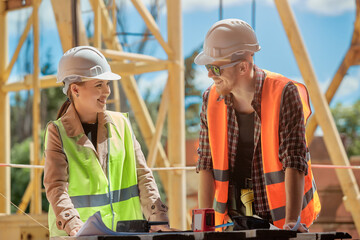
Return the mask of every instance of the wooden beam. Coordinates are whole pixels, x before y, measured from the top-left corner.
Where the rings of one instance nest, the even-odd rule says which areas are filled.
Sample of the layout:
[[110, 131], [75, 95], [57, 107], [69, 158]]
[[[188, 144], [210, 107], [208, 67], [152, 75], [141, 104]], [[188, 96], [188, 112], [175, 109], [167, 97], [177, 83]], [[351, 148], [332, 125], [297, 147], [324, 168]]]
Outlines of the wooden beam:
[[[341, 83], [348, 69], [352, 64], [354, 55], [354, 51], [351, 47], [345, 56], [340, 66], [334, 76], [325, 94], [326, 101], [330, 104], [330, 103]], [[306, 129], [306, 133], [308, 144], [310, 144], [314, 136], [315, 131], [318, 125], [318, 123], [316, 119], [316, 112], [314, 112], [312, 116], [310, 118], [307, 124]]]
[[165, 63], [169, 61], [165, 60], [164, 60], [154, 57], [148, 55], [133, 53], [126, 52], [113, 50], [107, 49], [99, 49], [106, 58], [110, 58], [110, 59], [119, 61], [120, 60], [124, 61], [125, 60], [137, 61], [146, 62], [154, 62], [158, 63], [165, 62]]
[[[120, 80], [124, 90], [124, 91], [129, 101], [133, 111], [135, 117], [139, 125], [140, 130], [142, 134], [146, 145], [150, 149], [152, 139], [154, 138], [155, 132], [155, 128], [150, 115], [146, 107], [145, 103], [142, 99], [135, 80], [132, 76], [125, 76]], [[157, 145], [158, 150], [157, 151], [157, 158], [156, 163], [157, 161], [158, 166], [166, 167], [170, 167], [170, 164], [162, 146], [159, 142]], [[166, 173], [162, 173], [158, 172], [164, 177], [162, 179], [165, 189], [168, 190], [167, 187], [168, 182], [163, 180], [167, 180], [167, 177], [165, 177]]]
[[[169, 158], [171, 161], [171, 166], [178, 167], [185, 167], [185, 111], [184, 98], [185, 91], [184, 70], [184, 62], [182, 48], [182, 27], [181, 4], [181, 0], [167, 0], [167, 18], [168, 22], [167, 26], [168, 40], [169, 45], [173, 51], [168, 57], [172, 62], [169, 67], [169, 95], [171, 96], [169, 99], [169, 107], [170, 105], [168, 116], [168, 146]], [[186, 229], [186, 172], [183, 170], [170, 175], [169, 178], [169, 214], [172, 227], [184, 230]]]
[[21, 36], [15, 51], [7, 68], [4, 74], [4, 78], [7, 81], [11, 73], [11, 71], [18, 57], [20, 51], [28, 35], [30, 29], [32, 25], [33, 19], [32, 21], [33, 14], [31, 14], [27, 21], [26, 27], [25, 28]]
[[[8, 83], [2, 86], [1, 90], [5, 92], [11, 92], [16, 91], [27, 90], [32, 89], [32, 82], [33, 76], [31, 75], [26, 75], [25, 77], [25, 81], [19, 82]], [[41, 78], [40, 79], [40, 88], [42, 89], [54, 87], [58, 87], [63, 86], [61, 83], [56, 83], [56, 76], [52, 75], [48, 75]]]
[[[10, 162], [10, 109], [9, 96], [7, 92], [0, 91], [0, 163], [9, 164]], [[1, 31], [0, 38], [0, 84], [2, 85], [8, 80], [4, 78], [4, 74], [8, 61], [8, 38], [7, 17], [7, 13], [5, 10], [5, 2], [1, 0], [0, 5], [0, 27]], [[0, 194], [3, 196], [0, 196], [0, 213], [10, 214], [10, 207], [11, 191], [10, 193], [11, 186], [10, 169], [3, 166], [0, 170]]]
[[[324, 133], [324, 140], [332, 162], [335, 165], [341, 165], [350, 166], [350, 164], [336, 127], [326, 100], [320, 89], [317, 79], [308, 54], [293, 13], [287, 0], [274, 0], [285, 30], [301, 73], [306, 84], [314, 107], [317, 113], [316, 118], [322, 128], [327, 130]], [[348, 169], [336, 169], [336, 173], [341, 187], [346, 199], [345, 203], [348, 209], [352, 209], [351, 213], [358, 232], [360, 234], [360, 195], [358, 186], [352, 170]]]
[[133, 4], [138, 11], [139, 13], [142, 17], [146, 25], [150, 31], [158, 41], [161, 46], [168, 55], [171, 55], [173, 51], [172, 50], [168, 43], [164, 40], [158, 27], [154, 19], [151, 14], [141, 0], [131, 0]]
[[155, 165], [157, 150], [158, 150], [156, 147], [159, 142], [161, 144], [160, 139], [161, 141], [161, 136], [165, 120], [166, 120], [166, 115], [168, 110], [169, 98], [169, 81], [168, 81], [163, 91], [162, 99], [161, 100], [156, 123], [155, 133], [150, 145], [148, 154], [147, 159], [147, 163], [150, 168], [153, 168]]
[[[325, 97], [328, 103], [330, 103], [338, 88], [348, 70], [350, 66], [360, 64], [360, 53], [359, 55], [360, 49], [360, 1], [358, 0], [356, 2], [356, 19], [354, 24], [353, 37], [352, 35], [351, 45], [346, 54], [335, 75], [334, 76], [332, 81], [325, 94]], [[316, 113], [314, 113], [311, 118], [310, 118], [306, 127], [306, 132], [308, 143], [310, 144], [313, 138], [316, 129], [318, 125], [316, 118]]]
[[95, 0], [94, 3], [95, 4], [94, 11], [94, 35], [93, 37], [94, 47], [99, 48], [99, 49], [102, 48], [101, 43], [101, 9], [99, 5], [99, 1], [104, 1], [102, 0]]
[[[39, 52], [40, 43], [39, 14], [39, 7], [41, 3], [41, 0], [33, 0], [33, 28], [34, 50], [34, 55], [33, 64], [34, 68], [33, 73], [33, 145], [33, 157], [35, 165], [39, 165], [41, 157], [40, 155], [41, 151], [40, 149], [41, 145], [40, 140], [40, 133], [41, 129], [40, 122], [40, 103], [41, 99], [40, 86], [40, 81], [39, 77], [40, 73]], [[41, 176], [39, 169], [34, 169], [34, 192], [32, 200], [35, 202], [33, 212], [31, 213], [41, 214], [42, 210]]]
[[[53, 10], [55, 18], [57, 25], [58, 31], [62, 46], [63, 52], [65, 52], [73, 47], [73, 40], [74, 36], [73, 35], [72, 22], [73, 22], [72, 18], [72, 14], [71, 8], [72, 0], [51, 0]], [[77, 1], [78, 6], [77, 7], [77, 17], [78, 15], [77, 24], [79, 33], [78, 36], [79, 45], [90, 45], [87, 38], [85, 28], [81, 16], [81, 12], [80, 1]]]
[[27, 1], [20, 0], [6, 0], [8, 1], [4, 1], [6, 5], [6, 11], [10, 11], [17, 10], [27, 7], [30, 7], [32, 4], [32, 0], [25, 0]]
[[[19, 208], [16, 213], [19, 214], [23, 214], [23, 212], [25, 212], [29, 204], [30, 200], [32, 196], [32, 194], [34, 187], [35, 180], [32, 178], [31, 178], [29, 183], [25, 191], [21, 200], [21, 202], [18, 207]], [[45, 161], [45, 158], [42, 158], [41, 165], [44, 165]], [[42, 174], [43, 170], [44, 169], [39, 169], [40, 174]]]
[[122, 76], [131, 75], [135, 75], [144, 73], [157, 71], [166, 70], [168, 69], [168, 63], [164, 61], [165, 62], [158, 63], [154, 63], [134, 62], [118, 62], [113, 61], [109, 62], [111, 68], [113, 72], [115, 72], [121, 75]]

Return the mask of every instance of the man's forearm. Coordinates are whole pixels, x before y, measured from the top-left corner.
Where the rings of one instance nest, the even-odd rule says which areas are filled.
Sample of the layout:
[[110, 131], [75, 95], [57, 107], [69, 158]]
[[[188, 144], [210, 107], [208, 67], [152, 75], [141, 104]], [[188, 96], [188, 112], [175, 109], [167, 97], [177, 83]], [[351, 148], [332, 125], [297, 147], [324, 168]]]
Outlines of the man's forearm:
[[199, 208], [211, 208], [213, 207], [213, 203], [215, 187], [214, 179], [212, 170], [202, 170], [199, 172], [200, 176], [199, 187], [198, 194], [199, 204]]
[[286, 212], [285, 223], [294, 222], [296, 222], [298, 217], [300, 214], [302, 208], [302, 204], [304, 187], [304, 173], [301, 172], [295, 169], [289, 168], [288, 167], [285, 171], [285, 179], [286, 201]]

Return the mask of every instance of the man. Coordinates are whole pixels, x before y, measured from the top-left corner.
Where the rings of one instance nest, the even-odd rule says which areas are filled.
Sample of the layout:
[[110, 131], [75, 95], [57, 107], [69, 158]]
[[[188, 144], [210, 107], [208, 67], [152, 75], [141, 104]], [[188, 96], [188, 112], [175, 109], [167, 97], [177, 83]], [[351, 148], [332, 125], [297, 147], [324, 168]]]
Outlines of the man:
[[310, 157], [305, 138], [305, 123], [311, 113], [306, 87], [281, 75], [263, 70], [254, 65], [253, 55], [260, 49], [255, 33], [249, 24], [239, 19], [226, 19], [215, 23], [207, 33], [202, 51], [195, 59], [195, 63], [207, 67], [209, 77], [215, 82], [204, 92], [201, 116], [201, 127], [198, 152], [199, 156], [197, 170], [200, 174], [199, 193], [199, 208], [215, 208], [215, 221], [217, 225], [225, 223], [229, 217], [258, 215], [280, 228], [307, 232], [309, 227], [319, 214], [320, 204], [311, 170]]

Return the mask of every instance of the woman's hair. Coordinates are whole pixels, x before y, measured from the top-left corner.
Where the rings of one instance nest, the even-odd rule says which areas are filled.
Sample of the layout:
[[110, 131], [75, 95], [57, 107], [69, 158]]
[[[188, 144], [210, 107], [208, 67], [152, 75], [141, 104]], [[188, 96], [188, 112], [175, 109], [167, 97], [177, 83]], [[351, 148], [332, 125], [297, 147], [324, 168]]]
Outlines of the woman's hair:
[[68, 108], [73, 100], [71, 93], [71, 87], [69, 87], [73, 84], [76, 84], [81, 86], [82, 84], [83, 86], [84, 82], [78, 82], [70, 84], [68, 89], [67, 94], [68, 97], [64, 103], [63, 103], [58, 112], [56, 119], [58, 119], [63, 116], [66, 112]]

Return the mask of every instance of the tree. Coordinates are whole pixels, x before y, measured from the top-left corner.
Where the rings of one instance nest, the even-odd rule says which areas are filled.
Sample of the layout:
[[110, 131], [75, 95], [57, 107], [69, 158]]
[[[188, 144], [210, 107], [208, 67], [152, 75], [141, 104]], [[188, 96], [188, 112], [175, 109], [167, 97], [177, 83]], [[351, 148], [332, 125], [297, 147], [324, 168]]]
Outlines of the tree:
[[356, 155], [360, 155], [360, 98], [351, 106], [343, 106], [340, 102], [332, 109], [332, 113], [334, 117], [337, 128], [340, 133], [344, 134], [347, 138], [345, 145], [346, 150], [349, 157]]

